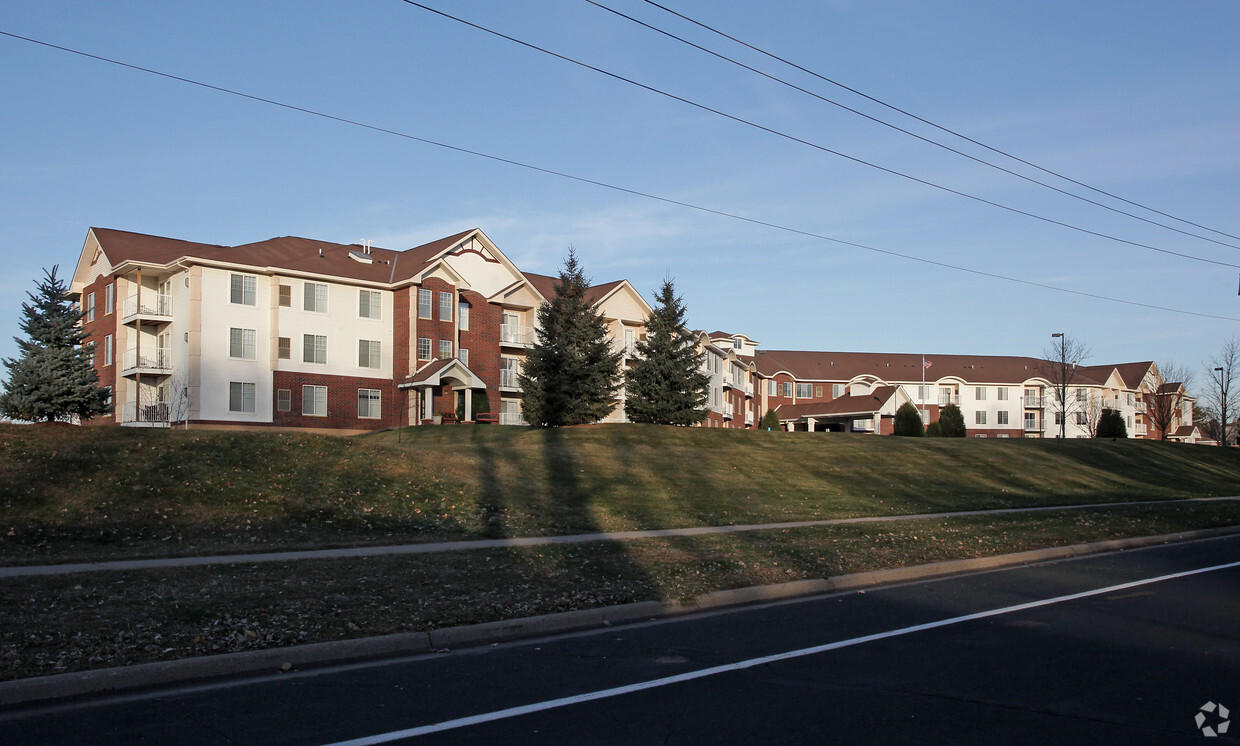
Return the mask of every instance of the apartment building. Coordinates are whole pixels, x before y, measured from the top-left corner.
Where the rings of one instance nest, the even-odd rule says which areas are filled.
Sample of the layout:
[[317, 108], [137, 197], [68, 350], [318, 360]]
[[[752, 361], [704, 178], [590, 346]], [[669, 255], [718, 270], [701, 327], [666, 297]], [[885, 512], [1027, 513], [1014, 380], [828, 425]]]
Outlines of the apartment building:
[[[502, 424], [524, 424], [519, 374], [537, 333], [536, 309], [553, 295], [556, 278], [520, 271], [481, 230], [472, 229], [403, 251], [285, 236], [238, 246], [211, 245], [109, 229], [90, 228], [70, 286], [82, 307], [87, 340], [96, 343], [96, 368], [116, 407], [110, 422], [134, 426], [194, 426], [302, 428], [340, 432], [363, 432], [399, 425], [475, 419], [474, 396], [485, 391], [490, 416]], [[1192, 402], [1178, 382], [1165, 382], [1152, 362], [1077, 367], [1062, 408], [1038, 358], [766, 350], [746, 333], [697, 332], [703, 370], [710, 379], [704, 427], [755, 428], [767, 412], [775, 410], [784, 429], [891, 434], [896, 409], [911, 401], [931, 423], [948, 403], [959, 405], [971, 437], [1059, 437], [1061, 419], [1066, 437], [1088, 437], [1103, 408], [1121, 412], [1131, 437], [1162, 437], [1147, 419], [1146, 402], [1173, 394], [1179, 402], [1167, 438], [1194, 443], [1200, 436], [1192, 422]], [[652, 309], [628, 281], [621, 280], [590, 287], [587, 298], [605, 319], [613, 348], [631, 365]], [[623, 390], [606, 422], [626, 422]]]
[[[501, 423], [523, 424], [518, 374], [535, 334], [537, 308], [554, 293], [555, 278], [522, 272], [477, 228], [403, 251], [286, 236], [238, 246], [212, 245], [109, 229], [90, 228], [70, 286], [83, 310], [87, 341], [97, 343], [96, 364], [101, 383], [112, 391], [115, 424], [156, 427], [181, 422], [197, 426], [303, 428], [341, 432], [364, 432], [402, 424], [430, 423], [458, 416], [474, 421], [474, 393], [486, 392], [490, 410]], [[589, 299], [606, 320], [613, 346], [631, 358], [652, 309], [626, 280], [591, 287]], [[623, 397], [608, 420], [624, 421]]]
[[[1181, 392], [1168, 438], [1192, 443], [1200, 436], [1191, 421], [1192, 398], [1182, 394], [1182, 383], [1164, 381], [1153, 362], [1075, 367], [1064, 406], [1060, 405], [1043, 360], [1027, 357], [764, 350], [748, 335], [716, 332], [700, 335], [699, 345], [707, 359], [718, 358], [747, 371], [745, 392], [752, 392], [752, 409], [758, 422], [767, 411], [775, 411], [785, 429], [891, 434], [896, 410], [905, 403], [915, 404], [927, 424], [937, 420], [942, 407], [952, 403], [960, 408], [970, 437], [1059, 437], [1061, 420], [1066, 438], [1090, 437], [1103, 409], [1117, 410], [1124, 419], [1130, 437], [1156, 438], [1162, 435], [1147, 422], [1146, 403], [1155, 397]], [[722, 407], [713, 407], [706, 426], [749, 427], [748, 419], [726, 418], [726, 399]]]

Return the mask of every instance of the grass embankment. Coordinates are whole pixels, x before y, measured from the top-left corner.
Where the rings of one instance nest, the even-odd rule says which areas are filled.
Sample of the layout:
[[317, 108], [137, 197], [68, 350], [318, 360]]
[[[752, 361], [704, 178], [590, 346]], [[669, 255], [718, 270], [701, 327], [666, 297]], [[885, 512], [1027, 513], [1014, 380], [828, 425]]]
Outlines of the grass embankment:
[[[132, 557], [724, 524], [1240, 494], [1240, 451], [1142, 442], [937, 440], [613, 426], [549, 431], [465, 426], [430, 428], [349, 439], [303, 435], [67, 428], [0, 428], [0, 565]], [[6, 622], [0, 635], [0, 679], [222, 652], [416, 630], [642, 600], [686, 598], [714, 590], [1105, 539], [1240, 524], [1240, 504], [1221, 502], [974, 517], [506, 550], [476, 550], [427, 555], [0, 580]]]

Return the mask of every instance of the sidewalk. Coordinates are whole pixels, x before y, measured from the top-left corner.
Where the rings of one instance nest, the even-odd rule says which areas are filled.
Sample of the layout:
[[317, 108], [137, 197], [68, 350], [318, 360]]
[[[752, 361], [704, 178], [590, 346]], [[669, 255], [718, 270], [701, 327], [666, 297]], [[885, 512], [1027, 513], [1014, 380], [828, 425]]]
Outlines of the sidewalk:
[[673, 529], [643, 530], [566, 535], [355, 547], [335, 549], [273, 552], [25, 566], [0, 567], [0, 578], [60, 575], [89, 572], [154, 569], [226, 564], [247, 564], [303, 560], [434, 553], [438, 552], [569, 544], [602, 541], [623, 541], [663, 537], [690, 536], [854, 524], [1071, 510], [1097, 509], [1130, 506], [1240, 500], [1240, 496], [1139, 501], [963, 511], [758, 524], [694, 527]]

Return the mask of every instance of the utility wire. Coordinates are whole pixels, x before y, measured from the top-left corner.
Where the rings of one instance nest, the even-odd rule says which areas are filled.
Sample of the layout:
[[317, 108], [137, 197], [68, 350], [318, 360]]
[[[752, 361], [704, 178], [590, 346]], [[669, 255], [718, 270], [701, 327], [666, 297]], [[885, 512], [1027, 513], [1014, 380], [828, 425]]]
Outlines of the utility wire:
[[284, 109], [417, 142], [488, 160], [701, 212], [798, 235], [936, 267], [1102, 301], [1202, 318], [1240, 322], [1240, 318], [1222, 316], [1111, 297], [984, 271], [848, 241], [650, 193], [433, 140], [284, 102], [219, 86], [0, 30], [0, 35], [71, 54]]
[[652, 0], [643, 0], [649, 4], [688, 22], [821, 80], [941, 131], [1055, 177], [1102, 195], [1167, 218], [1236, 240], [1240, 240], [1239, 236], [1212, 228], [1153, 208], [1090, 185], [979, 141], [966, 135], [941, 125], [834, 80], [789, 60], [746, 42]]
[[957, 149], [856, 109], [753, 67], [737, 60], [697, 44], [684, 38], [593, 0], [584, 0], [588, 3], [622, 18], [724, 61], [861, 117], [957, 155], [1067, 196], [1128, 217], [1184, 235], [1240, 251], [1240, 246], [1179, 228], [1129, 212], [1061, 188]]
[[796, 143], [911, 181], [997, 208], [1089, 235], [1152, 251], [1214, 265], [1240, 269], [1239, 265], [1157, 247], [1084, 228], [970, 194], [861, 159], [824, 146], [725, 112], [549, 50], [425, 5], [414, 0], [401, 0], [407, 4], [539, 52], [656, 94]]

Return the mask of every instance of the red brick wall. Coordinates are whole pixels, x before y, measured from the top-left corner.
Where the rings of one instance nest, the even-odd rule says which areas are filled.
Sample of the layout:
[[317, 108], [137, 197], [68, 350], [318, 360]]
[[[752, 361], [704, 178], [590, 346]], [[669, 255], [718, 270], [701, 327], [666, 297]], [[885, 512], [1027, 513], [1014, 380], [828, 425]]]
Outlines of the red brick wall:
[[500, 331], [502, 308], [498, 305], [488, 303], [483, 296], [475, 292], [466, 290], [460, 293], [460, 299], [470, 304], [469, 329], [460, 332], [460, 347], [469, 350], [468, 368], [486, 384], [489, 407], [492, 413], [498, 413], [500, 408]]
[[[99, 378], [99, 386], [113, 387], [113, 401], [117, 402], [116, 388], [117, 372], [123, 360], [123, 352], [117, 345], [117, 330], [120, 313], [121, 300], [114, 295], [113, 313], [106, 314], [105, 294], [107, 285], [113, 284], [113, 292], [116, 292], [115, 279], [109, 276], [100, 276], [95, 282], [83, 289], [81, 299], [81, 309], [85, 311], [88, 295], [93, 292], [95, 297], [95, 317], [93, 322], [86, 321], [86, 316], [82, 317], [82, 325], [87, 334], [84, 343], [95, 343], [94, 366]], [[109, 365], [104, 365], [105, 337], [109, 334], [113, 335], [113, 362]], [[115, 414], [90, 419], [86, 424], [95, 425], [114, 424], [119, 421]]]
[[[387, 379], [329, 375], [281, 371], [274, 371], [273, 376], [272, 404], [274, 425], [286, 427], [375, 430], [396, 426], [402, 420], [405, 392], [397, 390], [395, 383]], [[302, 389], [304, 385], [327, 386], [327, 417], [302, 415]], [[381, 390], [381, 419], [358, 418], [358, 391], [361, 387]], [[288, 389], [291, 393], [291, 406], [289, 412], [274, 411], [278, 402], [279, 389]]]
[[411, 344], [417, 344], [411, 337], [410, 306], [412, 295], [417, 288], [406, 287], [394, 291], [393, 296], [393, 376], [396, 382], [401, 382], [411, 373], [409, 364]]

